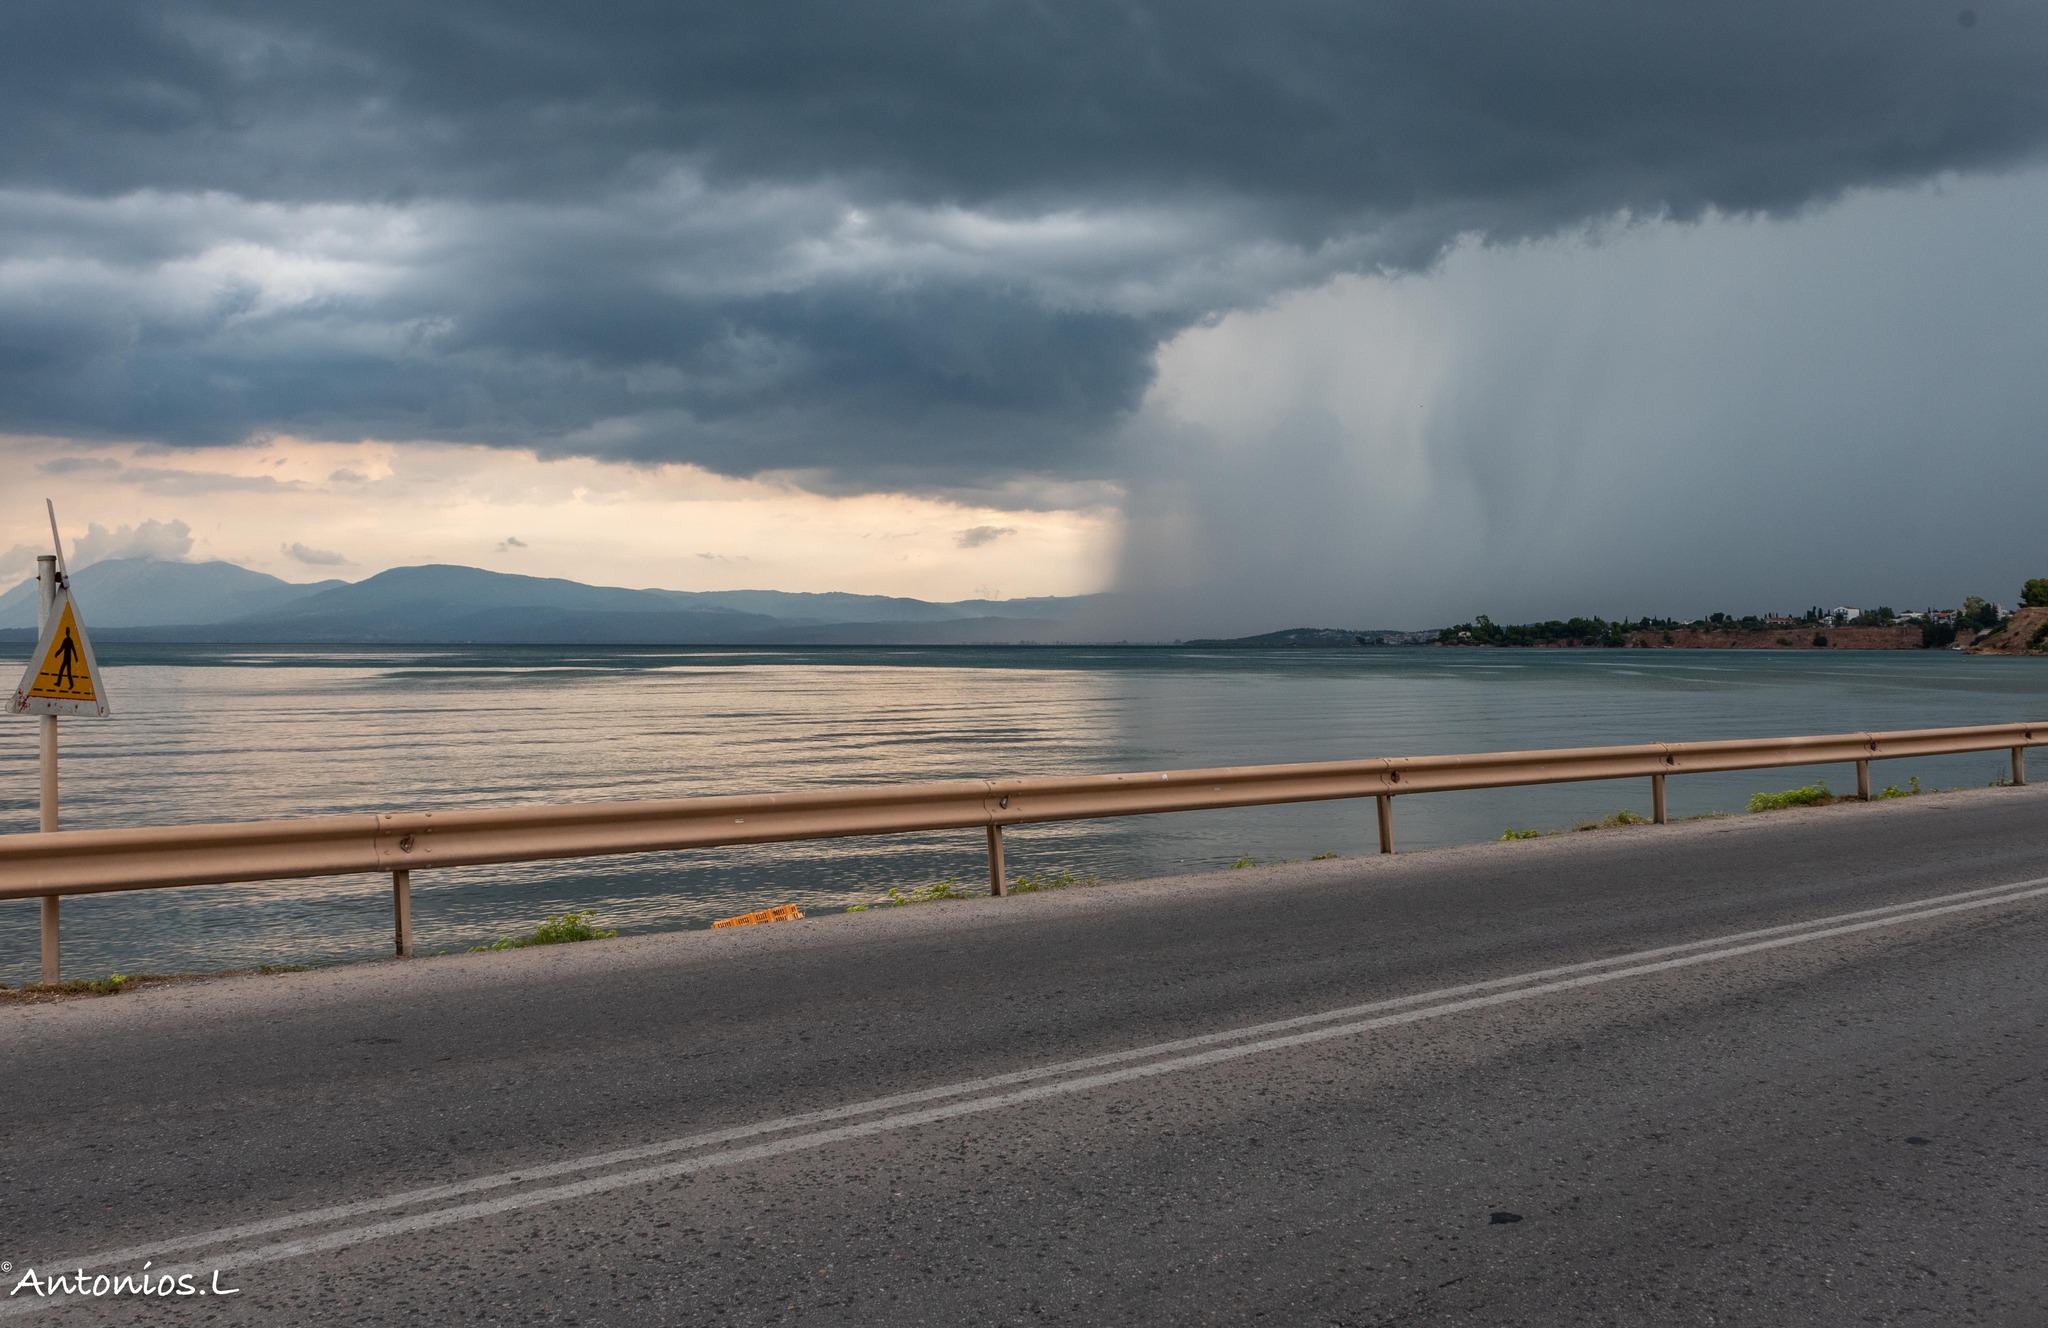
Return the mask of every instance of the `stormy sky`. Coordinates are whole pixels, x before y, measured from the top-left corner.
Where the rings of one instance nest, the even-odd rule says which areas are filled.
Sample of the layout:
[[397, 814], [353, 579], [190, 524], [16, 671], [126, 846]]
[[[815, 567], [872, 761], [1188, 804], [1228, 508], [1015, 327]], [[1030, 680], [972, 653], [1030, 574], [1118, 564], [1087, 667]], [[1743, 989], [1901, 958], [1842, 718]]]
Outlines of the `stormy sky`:
[[1461, 616], [1803, 607], [1820, 598], [1947, 602], [2048, 571], [2024, 494], [2038, 485], [2047, 379], [2048, 11], [2035, 2], [1403, 3], [351, 4], [27, 3], [11, 7], [0, 71], [0, 446], [34, 483], [0, 514], [0, 545], [28, 546], [46, 489], [111, 549], [230, 558], [304, 580], [430, 559], [680, 587], [751, 584], [955, 595], [1130, 590], [1133, 618], [1166, 635], [1293, 625], [1425, 625]]

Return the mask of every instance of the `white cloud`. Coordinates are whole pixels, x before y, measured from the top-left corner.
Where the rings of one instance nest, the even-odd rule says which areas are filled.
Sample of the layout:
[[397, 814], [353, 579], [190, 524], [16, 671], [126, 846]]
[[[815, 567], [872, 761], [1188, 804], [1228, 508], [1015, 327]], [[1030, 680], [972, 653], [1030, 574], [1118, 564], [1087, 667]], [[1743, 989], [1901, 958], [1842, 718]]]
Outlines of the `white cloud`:
[[195, 543], [190, 526], [183, 520], [161, 521], [150, 518], [135, 525], [124, 525], [111, 529], [98, 523], [89, 524], [87, 533], [73, 541], [69, 562], [73, 569], [114, 558], [152, 558], [174, 561], [184, 559]]

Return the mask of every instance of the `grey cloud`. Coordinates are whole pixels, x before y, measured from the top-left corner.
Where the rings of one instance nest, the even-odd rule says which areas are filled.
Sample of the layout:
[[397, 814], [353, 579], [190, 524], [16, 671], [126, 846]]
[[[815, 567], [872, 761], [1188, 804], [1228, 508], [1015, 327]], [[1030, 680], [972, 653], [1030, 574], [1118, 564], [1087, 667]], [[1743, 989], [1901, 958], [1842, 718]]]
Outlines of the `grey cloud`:
[[87, 533], [73, 540], [68, 562], [71, 567], [78, 568], [111, 558], [147, 557], [174, 561], [182, 559], [190, 552], [194, 542], [189, 525], [183, 520], [161, 521], [149, 518], [138, 525], [122, 525], [111, 529], [98, 523], [90, 523]]
[[905, 3], [857, 8], [810, 0], [736, 6], [605, 3], [568, 9], [483, 3], [244, 4], [39, 4], [9, 44], [5, 84], [39, 129], [6, 143], [0, 166], [10, 180], [88, 194], [197, 188], [293, 199], [455, 197], [559, 200], [586, 197], [667, 160], [699, 161], [716, 180], [847, 178], [862, 197], [979, 203], [1189, 191], [1395, 212], [1432, 200], [1554, 194], [1563, 208], [1791, 206], [1824, 188], [1997, 160], [2036, 142], [2044, 17], [2036, 5], [2000, 3], [1964, 32], [1950, 9], [1921, 0], [1677, 7], [1585, 0], [1533, 8], [1460, 0], [1427, 5], [1290, 0], [1267, 4]]
[[184, 470], [177, 468], [128, 466], [120, 472], [119, 479], [153, 493], [181, 495], [222, 492], [272, 493], [302, 489], [306, 486], [300, 481], [281, 481], [270, 475], [244, 476], [217, 472]]
[[367, 476], [348, 468], [342, 468], [334, 471], [328, 477], [330, 482], [345, 483], [362, 483], [367, 481]]
[[348, 564], [349, 560], [341, 553], [311, 547], [301, 543], [296, 542], [283, 546], [284, 553], [301, 563], [313, 566], [339, 566]]
[[120, 470], [120, 461], [110, 458], [74, 457], [60, 457], [38, 464], [37, 469], [42, 473], [52, 475], [64, 475], [95, 471]]
[[[1597, 243], [1560, 238], [1512, 250], [1463, 247], [1430, 276], [1314, 293], [1221, 329], [1206, 359], [1166, 362], [1162, 392], [1187, 409], [1149, 409], [1123, 439], [1131, 482], [1120, 582], [1146, 616], [1128, 630], [1167, 637], [1251, 633], [1298, 625], [1428, 628], [1486, 613], [1498, 620], [1800, 610], [1811, 604], [1949, 605], [2048, 573], [2031, 491], [2048, 411], [2047, 269], [2034, 220], [2048, 211], [2048, 170], [1941, 190], [1866, 194], [1803, 221], [1640, 227]], [[1248, 382], [1214, 412], [1182, 399], [1220, 361]]]
[[524, 549], [528, 547], [525, 541], [515, 536], [509, 536], [498, 545], [496, 551], [501, 553], [516, 549]]
[[11, 586], [24, 577], [33, 577], [35, 570], [35, 559], [49, 552], [45, 546], [18, 544], [0, 553], [0, 582]]
[[996, 3], [512, 6], [130, 3], [32, 4], [0, 54], [0, 225], [7, 257], [29, 261], [0, 288], [0, 428], [196, 444], [276, 430], [332, 437], [444, 438], [638, 461], [690, 460], [729, 473], [799, 471], [824, 487], [981, 485], [1027, 474], [1101, 475], [1113, 464], [1102, 442], [1144, 397], [1160, 340], [1209, 316], [1342, 271], [1425, 266], [1460, 234], [1509, 241], [1620, 214], [1695, 218], [1714, 210], [1787, 212], [1850, 189], [2029, 161], [2048, 135], [2048, 10], [2015, 2], [1983, 5], [1973, 28], [1926, 0], [1655, 6], [1596, 0], [1523, 7], [1484, 3]]
[[958, 547], [969, 549], [983, 547], [1005, 536], [1014, 535], [1017, 530], [1013, 527], [1000, 527], [989, 525], [979, 525], [960, 531], [956, 540]]

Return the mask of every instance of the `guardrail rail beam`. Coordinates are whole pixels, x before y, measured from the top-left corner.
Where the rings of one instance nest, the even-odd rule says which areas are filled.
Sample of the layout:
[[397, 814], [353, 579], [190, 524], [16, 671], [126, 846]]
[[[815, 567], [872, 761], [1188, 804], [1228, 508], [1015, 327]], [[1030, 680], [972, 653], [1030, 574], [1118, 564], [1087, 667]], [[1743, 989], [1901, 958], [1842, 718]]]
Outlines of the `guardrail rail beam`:
[[1656, 822], [1667, 820], [1666, 785], [1670, 775], [1854, 762], [1860, 798], [1870, 797], [1869, 765], [1876, 760], [2010, 749], [2013, 784], [2025, 784], [2024, 749], [2048, 743], [2048, 724], [2019, 723], [1959, 728], [1516, 752], [1474, 753], [1159, 772], [1025, 778], [641, 801], [331, 816], [307, 819], [122, 829], [57, 831], [53, 797], [44, 802], [41, 833], [0, 835], [0, 899], [41, 898], [43, 981], [58, 978], [59, 900], [65, 895], [350, 875], [389, 874], [393, 893], [394, 945], [401, 957], [413, 953], [410, 878], [415, 870], [981, 827], [987, 836], [991, 895], [1007, 894], [1003, 833], [1011, 825], [1330, 800], [1374, 799], [1381, 854], [1394, 853], [1393, 797], [1408, 794], [1650, 777]]

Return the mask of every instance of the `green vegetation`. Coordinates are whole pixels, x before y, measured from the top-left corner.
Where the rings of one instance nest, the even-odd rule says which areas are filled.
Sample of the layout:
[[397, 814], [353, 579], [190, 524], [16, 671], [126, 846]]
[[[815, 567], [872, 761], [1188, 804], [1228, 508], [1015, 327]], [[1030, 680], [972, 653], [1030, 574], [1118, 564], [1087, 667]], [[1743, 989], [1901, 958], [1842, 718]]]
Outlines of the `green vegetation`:
[[1309, 861], [1319, 861], [1337, 859], [1340, 855], [1333, 851], [1327, 851], [1313, 856]]
[[[863, 912], [871, 909], [949, 900], [965, 900], [981, 897], [980, 892], [966, 887], [956, 877], [948, 877], [936, 882], [907, 889], [892, 886], [872, 904], [858, 904], [848, 907], [847, 912]], [[1099, 884], [1099, 878], [1093, 875], [1079, 875], [1070, 870], [1061, 870], [1037, 874], [1019, 873], [1011, 878], [1006, 887], [1007, 894], [1033, 893]]]
[[2000, 620], [1996, 606], [1977, 596], [1967, 596], [1959, 613], [1957, 627], [1977, 630], [1996, 627]]
[[2048, 623], [2043, 623], [2029, 638], [2026, 649], [2037, 650], [2048, 649]]
[[1583, 821], [1572, 828], [1578, 832], [1652, 824], [1651, 819], [1626, 809], [1611, 814], [1603, 819], [1595, 821]]
[[[1691, 620], [1645, 616], [1634, 620], [1609, 620], [1596, 616], [1516, 624], [1497, 624], [1484, 614], [1440, 631], [1435, 644], [1448, 646], [1616, 648], [1659, 641], [1666, 646], [1675, 644], [1675, 631], [1683, 630], [1708, 634], [1769, 632], [1776, 645], [1789, 648], [1808, 638], [1814, 648], [1828, 648], [1830, 641], [1824, 629], [1837, 626], [1865, 628], [1920, 627], [1922, 648], [1942, 648], [1984, 631], [2001, 629], [2005, 621], [1996, 605], [1979, 596], [1968, 596], [1949, 621], [1938, 621], [1934, 608], [1903, 614], [1887, 604], [1859, 612], [1846, 621], [1816, 605], [1797, 615], [1713, 613]], [[2021, 606], [2048, 606], [2048, 577], [2027, 580], [2021, 594]], [[2048, 632], [2038, 638], [2048, 647]]]
[[1248, 855], [1242, 855], [1230, 864], [1230, 870], [1240, 870], [1254, 867], [1258, 865], [1254, 858]]
[[255, 974], [271, 975], [309, 971], [305, 965], [264, 965], [254, 969], [237, 969], [206, 973], [170, 974], [141, 973], [135, 974], [112, 973], [101, 979], [75, 980], [50, 986], [34, 984], [12, 989], [0, 983], [0, 999], [11, 1001], [33, 1001], [72, 996], [107, 996], [141, 987]]
[[1055, 890], [1098, 884], [1100, 879], [1094, 875], [1078, 876], [1067, 869], [1056, 872], [1035, 875], [1020, 872], [1007, 887], [1009, 893], [1026, 893]]
[[1752, 795], [1747, 804], [1747, 810], [1753, 814], [1797, 807], [1829, 805], [1838, 800], [1828, 789], [1823, 780], [1812, 785], [1776, 793], [1759, 793]]
[[1880, 799], [1891, 799], [1919, 795], [1922, 791], [1917, 776], [1911, 776], [1908, 787], [1903, 789], [1895, 785], [1888, 785], [1876, 796]]
[[1611, 622], [1598, 617], [1502, 626], [1494, 623], [1484, 614], [1472, 621], [1444, 629], [1438, 637], [1438, 644], [1522, 647], [1545, 645], [1595, 646], [1617, 648], [1626, 644], [1629, 631], [1680, 625], [1668, 621], [1644, 619], [1638, 624]]
[[[872, 907], [883, 907], [915, 904], [945, 900], [962, 900], [976, 897], [975, 893], [967, 889], [954, 877], [948, 877], [939, 881], [907, 890], [891, 886]], [[848, 912], [868, 911], [870, 905], [849, 906]]]
[[488, 945], [472, 947], [469, 953], [481, 953], [544, 945], [579, 942], [617, 937], [617, 931], [596, 928], [591, 921], [593, 914], [587, 911], [550, 915], [527, 936], [502, 938]]
[[1572, 833], [1652, 824], [1651, 819], [1627, 809], [1622, 809], [1600, 819], [1582, 821], [1573, 826], [1570, 831], [1547, 832], [1535, 829], [1518, 830], [1510, 826], [1505, 829], [1497, 842], [1505, 842], [1538, 838], [1553, 833]]

